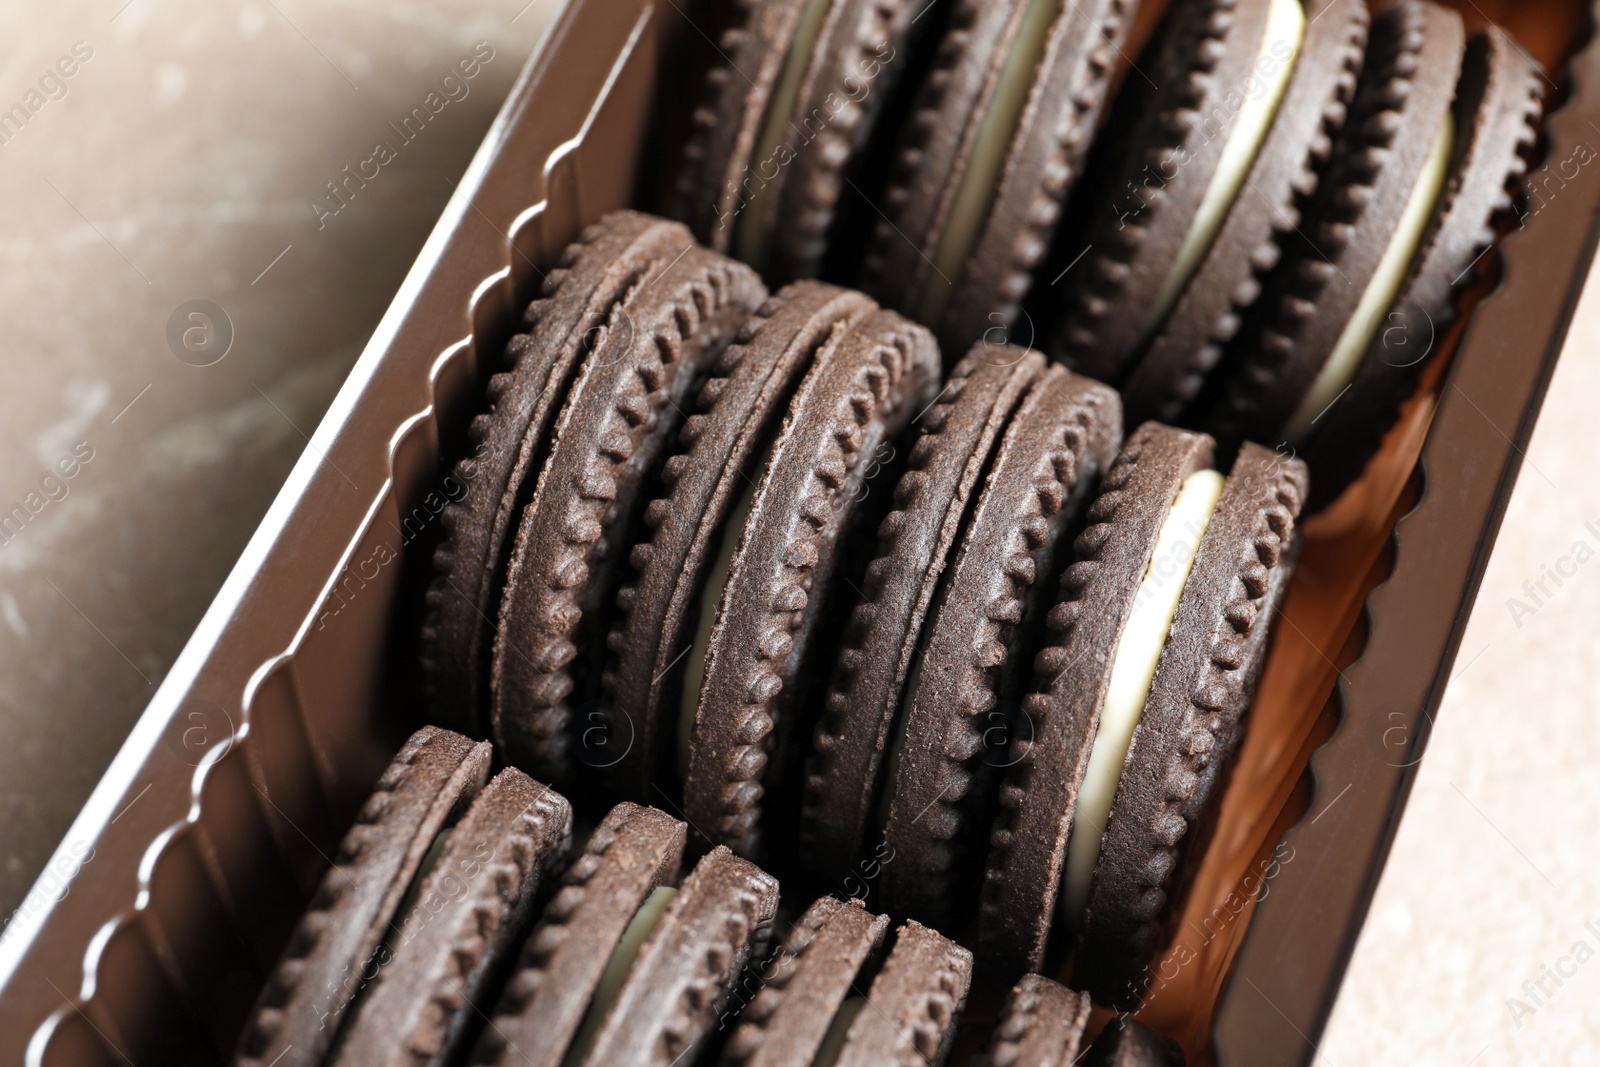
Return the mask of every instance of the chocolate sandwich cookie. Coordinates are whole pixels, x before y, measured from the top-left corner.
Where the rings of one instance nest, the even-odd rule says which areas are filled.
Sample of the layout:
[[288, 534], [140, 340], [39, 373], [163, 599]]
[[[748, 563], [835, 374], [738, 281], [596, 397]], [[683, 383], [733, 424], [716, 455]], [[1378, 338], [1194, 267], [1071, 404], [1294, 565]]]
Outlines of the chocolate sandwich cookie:
[[[1314, 193], [1336, 135], [1344, 124], [1362, 62], [1369, 21], [1366, 5], [1338, 0], [1310, 0], [1306, 3], [1304, 39], [1291, 61], [1293, 69], [1270, 128], [1220, 228], [1163, 321], [1156, 324], [1146, 346], [1110, 318], [1102, 336], [1119, 332], [1130, 347], [1123, 357], [1103, 360], [1118, 383], [1131, 425], [1153, 419], [1172, 422], [1196, 396], [1261, 293], [1260, 278], [1277, 264], [1281, 245], [1300, 225], [1299, 205]], [[1077, 346], [1085, 359], [1098, 359], [1079, 336]], [[1266, 84], [1248, 80], [1242, 88]]]
[[890, 919], [867, 912], [860, 901], [821, 897], [803, 913], [774, 955], [762, 967], [759, 991], [739, 1015], [739, 1026], [723, 1050], [723, 1067], [780, 1067], [812, 1063], [831, 1038], [836, 1050], [851, 1019], [840, 1011], [851, 1001], [859, 973], [884, 941]]
[[930, 333], [892, 312], [877, 310], [835, 326], [816, 350], [782, 424], [723, 527], [717, 560], [702, 589], [696, 638], [687, 655], [680, 721], [680, 764], [686, 819], [697, 832], [748, 856], [758, 848], [770, 753], [785, 751], [799, 685], [818, 669], [808, 654], [826, 613], [842, 538], [884, 464], [889, 445], [934, 398], [938, 385], [938, 352]]
[[[778, 883], [769, 875], [720, 846], [703, 858], [678, 890], [657, 889], [634, 916], [625, 935], [611, 954], [580, 1031], [561, 1062], [573, 1065], [669, 1065], [691, 1062], [716, 1024], [734, 982], [748, 960], [753, 937], [773, 919], [778, 900]], [[503, 1064], [521, 1064], [519, 1056], [502, 1055]]]
[[1038, 379], [1010, 422], [947, 572], [942, 576], [932, 619], [917, 638], [919, 652], [899, 699], [900, 718], [888, 747], [882, 832], [887, 855], [879, 881], [885, 908], [943, 926], [971, 903], [965, 890], [976, 887], [986, 833], [993, 816], [993, 787], [998, 770], [1017, 755], [1006, 742], [1014, 729], [1027, 733], [1016, 712], [1028, 678], [1028, 657], [1052, 599], [1051, 583], [1069, 526], [1120, 444], [1120, 408], [1113, 390], [1053, 366]]
[[1078, 940], [1075, 979], [1099, 1001], [1117, 1006], [1138, 1004], [1137, 975], [1166, 932], [1168, 892], [1178, 871], [1185, 834], [1206, 818], [1223, 759], [1233, 748], [1265, 654], [1270, 624], [1292, 569], [1294, 526], [1308, 483], [1304, 463], [1246, 444], [1227, 479], [1209, 467], [1213, 443], [1205, 436], [1148, 423], [1133, 435], [1103, 481], [1048, 620], [1052, 641], [1036, 658], [1033, 692], [1023, 704], [1034, 740], [1004, 781], [981, 898], [978, 947], [986, 967], [1003, 976], [1041, 968], [1048, 950]]
[[526, 928], [539, 886], [550, 869], [563, 861], [570, 841], [571, 809], [564, 797], [514, 768], [504, 769], [482, 790], [448, 838], [435, 844], [417, 886], [414, 906], [403, 910], [363, 976], [367, 980], [335, 1041], [328, 1063], [342, 1067], [399, 1063], [441, 1065], [451, 1061], [490, 1003], [490, 986], [501, 970], [502, 958]]
[[1008, 994], [998, 1022], [983, 1054], [973, 1062], [982, 1067], [1071, 1067], [1078, 1063], [1085, 1030], [1089, 1022], [1091, 1005], [1087, 994], [1071, 990], [1043, 976], [1030, 973], [1017, 982]]
[[1010, 331], [1060, 218], [1065, 197], [1081, 171], [1138, 0], [1005, 0], [995, 3], [960, 0], [908, 127], [877, 228], [861, 272], [865, 290], [934, 328], [951, 359], [992, 328]]
[[776, 283], [818, 274], [844, 186], [861, 156], [915, 44], [915, 23], [935, 24], [928, 0], [742, 0], [744, 23], [725, 32], [720, 49], [724, 61], [709, 70], [706, 103], [694, 112], [694, 131], [685, 147], [676, 212], [708, 246], [751, 263]]
[[[948, 1056], [955, 1034], [955, 1020], [962, 1008], [972, 979], [973, 957], [968, 950], [912, 920], [897, 928], [893, 949], [866, 994], [855, 1006], [848, 1026], [835, 1022], [844, 1032], [836, 1067], [915, 1067], [942, 1064]], [[853, 1011], [847, 1004], [840, 1011]]]
[[802, 865], [822, 877], [845, 870], [862, 850], [878, 804], [880, 774], [940, 579], [955, 552], [967, 512], [973, 507], [993, 454], [1016, 407], [1043, 370], [1043, 357], [1018, 348], [977, 349], [954, 368], [937, 399], [919, 421], [919, 435], [909, 454], [908, 469], [894, 489], [894, 507], [880, 527], [877, 556], [864, 575], [865, 602], [853, 610], [814, 739], [815, 754], [808, 761], [799, 841]]
[[1474, 267], [1495, 240], [1494, 219], [1512, 208], [1514, 188], [1524, 174], [1542, 110], [1544, 80], [1537, 66], [1501, 29], [1490, 26], [1468, 39], [1452, 114], [1457, 143], [1448, 182], [1401, 291], [1373, 335], [1345, 391], [1304, 439], [1299, 451], [1316, 475], [1309, 504], [1313, 510], [1334, 499], [1362, 470], [1397, 417], [1401, 403], [1413, 392], [1420, 363], [1441, 343], [1456, 315], [1455, 301], [1460, 289], [1471, 283]]
[[[1459, 16], [1424, 0], [1408, 0], [1382, 12], [1376, 19], [1350, 120], [1336, 146], [1327, 176], [1306, 213], [1309, 241], [1293, 242], [1263, 291], [1263, 315], [1245, 327], [1227, 358], [1234, 363], [1216, 398], [1197, 415], [1225, 443], [1248, 438], [1303, 446], [1321, 434], [1336, 411], [1351, 422], [1331, 439], [1354, 445], [1393, 420], [1393, 404], [1411, 377], [1389, 363], [1413, 365], [1432, 344], [1434, 314], [1447, 319], [1452, 291], [1489, 237], [1488, 218], [1503, 199], [1506, 180], [1522, 166], [1516, 151], [1526, 143], [1534, 95], [1527, 63], [1501, 63], [1498, 78], [1486, 75], [1493, 49], [1486, 41], [1477, 55], [1478, 74], [1467, 73], [1456, 101], [1465, 48]], [[1387, 416], [1352, 401], [1358, 377], [1368, 400], [1387, 395]], [[1341, 471], [1358, 470], [1367, 455], [1343, 455]], [[1429, 302], [1395, 304], [1403, 288]], [[1487, 77], [1504, 91], [1485, 94], [1478, 81]], [[1414, 321], [1385, 320], [1391, 308]], [[1335, 478], [1320, 494], [1342, 487]]]
[[1401, 281], [1445, 183], [1455, 138], [1451, 110], [1465, 44], [1459, 15], [1424, 0], [1405, 0], [1375, 17], [1351, 116], [1337, 141], [1328, 173], [1304, 214], [1308, 239], [1293, 241], [1266, 284], [1260, 314], [1247, 323], [1235, 342], [1237, 355], [1211, 410], [1201, 412], [1201, 423], [1225, 442], [1248, 440], [1298, 443], [1347, 382], [1349, 373], [1340, 369], [1360, 357]]
[[345, 838], [292, 937], [281, 963], [267, 980], [238, 1047], [235, 1064], [256, 1067], [276, 1062], [292, 1050], [306, 1063], [320, 1063], [350, 1004], [364, 984], [363, 974], [384, 943], [407, 892], [438, 834], [484, 786], [491, 757], [490, 746], [435, 727], [424, 727], [412, 736], [381, 776]]
[[540, 296], [523, 313], [520, 331], [506, 344], [502, 370], [487, 383], [488, 410], [473, 419], [469, 431], [472, 454], [455, 468], [454, 477], [465, 488], [440, 513], [446, 537], [434, 556], [436, 576], [428, 592], [422, 649], [425, 683], [437, 719], [474, 736], [486, 735], [489, 655], [503, 578], [517, 526], [548, 452], [551, 431], [571, 382], [595, 341], [606, 332], [616, 307], [631, 289], [660, 271], [692, 242], [682, 226], [633, 212], [615, 212], [584, 231], [545, 280]]
[[[685, 839], [685, 825], [655, 809], [626, 803], [614, 807], [590, 836], [583, 853], [567, 871], [560, 889], [522, 947], [521, 954], [471, 1060], [479, 1064], [516, 1064], [518, 1067], [560, 1067], [595, 999], [609, 962], [629, 936], [635, 953], [640, 940], [636, 922], [647, 921], [676, 883]], [[647, 920], [636, 919], [648, 907]]]
[[898, 928], [892, 949], [864, 994], [862, 973], [883, 938], [888, 919], [868, 913], [857, 900], [847, 903], [825, 896], [808, 908], [766, 968], [767, 979], [742, 1016], [741, 1024], [724, 1049], [723, 1067], [877, 1067], [881, 1065], [940, 1065], [947, 1058], [955, 1032], [955, 1023], [971, 982], [972, 954], [936, 932], [911, 921]]
[[840, 330], [847, 330], [876, 309], [870, 298], [821, 283], [802, 280], [783, 289], [751, 316], [716, 362], [679, 434], [679, 451], [666, 461], [661, 477], [665, 493], [647, 507], [643, 516], [648, 536], [631, 549], [632, 574], [619, 590], [617, 619], [607, 640], [611, 655], [601, 676], [603, 700], [597, 713], [608, 751], [597, 760], [620, 790], [643, 798], [652, 781], [666, 784], [676, 780], [679, 719], [692, 712], [698, 686], [685, 690], [686, 662], [703, 653], [706, 634], [714, 618], [720, 585], [705, 596], [713, 572], [724, 575], [755, 481], [801, 378], [810, 370], [813, 357]]
[[[1110, 383], [1118, 381], [1135, 352], [1161, 324], [1198, 267], [1243, 188], [1302, 54], [1308, 15], [1300, 0], [1198, 0], [1173, 6], [1139, 65], [1155, 79], [1131, 78], [1116, 109], [1113, 147], [1100, 161], [1110, 198], [1096, 207], [1083, 236], [1083, 253], [1068, 249], [1075, 263], [1063, 278], [1058, 332], [1053, 353], [1071, 367]], [[1306, 145], [1279, 145], [1291, 166], [1303, 166]], [[1324, 54], [1314, 62], [1342, 58]], [[1327, 98], [1311, 104], [1320, 112]]]
[[1182, 1067], [1185, 1061], [1181, 1048], [1165, 1035], [1126, 1016], [1112, 1017], [1087, 1049], [1082, 1047], [1091, 1015], [1091, 1002], [1088, 994], [1072, 990], [1032, 972], [1019, 980], [1009, 993], [986, 1050], [972, 1061], [976, 1067], [1139, 1067]]
[[637, 533], [642, 490], [681, 422], [681, 411], [742, 321], [767, 295], [750, 268], [694, 245], [684, 228], [671, 224], [682, 241], [679, 258], [641, 276], [582, 345], [586, 351], [551, 432], [547, 457], [521, 517], [507, 567], [490, 672], [491, 733], [508, 761], [557, 780], [568, 771], [571, 708], [598, 695], [605, 612], [616, 594], [619, 560]]

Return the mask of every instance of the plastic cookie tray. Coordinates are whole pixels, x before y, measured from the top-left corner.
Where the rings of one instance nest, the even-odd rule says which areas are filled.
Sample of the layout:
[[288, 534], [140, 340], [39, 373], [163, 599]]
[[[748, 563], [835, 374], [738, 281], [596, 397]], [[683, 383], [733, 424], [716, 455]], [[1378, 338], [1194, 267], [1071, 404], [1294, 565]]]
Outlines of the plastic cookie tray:
[[[652, 110], [692, 80], [685, 59], [708, 47], [672, 0], [571, 0], [522, 74], [388, 311], [200, 625], [0, 940], [0, 1060], [33, 1064], [214, 1062], [228, 1054], [257, 989], [362, 797], [419, 716], [413, 639], [437, 516], [449, 491], [441, 450], [461, 440], [487, 366], [546, 268], [586, 222], [626, 204], [651, 208], [653, 146], [675, 136]], [[1419, 391], [1360, 484], [1306, 526], [1307, 543], [1212, 839], [1189, 890], [1178, 941], [1151, 967], [1145, 1017], [1217, 1064], [1309, 1063], [1377, 883], [1596, 243], [1600, 182], [1591, 168], [1600, 138], [1600, 51], [1589, 44], [1594, 13], [1581, 3], [1459, 2], [1469, 27], [1493, 17], [1542, 62], [1553, 80], [1528, 198], [1489, 257]]]

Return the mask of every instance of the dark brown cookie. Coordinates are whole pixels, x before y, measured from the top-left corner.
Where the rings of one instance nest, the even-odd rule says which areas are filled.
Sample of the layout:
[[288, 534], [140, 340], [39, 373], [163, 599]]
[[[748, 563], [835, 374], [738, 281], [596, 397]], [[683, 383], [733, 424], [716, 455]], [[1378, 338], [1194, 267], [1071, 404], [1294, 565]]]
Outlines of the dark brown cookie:
[[1460, 16], [1426, 0], [1404, 0], [1374, 17], [1365, 62], [1350, 117], [1335, 145], [1328, 173], [1305, 212], [1304, 238], [1296, 233], [1264, 288], [1259, 313], [1242, 329], [1227, 359], [1232, 362], [1214, 405], [1200, 416], [1201, 423], [1227, 445], [1249, 440], [1272, 443], [1305, 436], [1319, 413], [1302, 410], [1372, 281], [1413, 196], [1418, 191], [1449, 118], [1464, 51]]
[[630, 559], [635, 574], [618, 592], [618, 619], [607, 641], [612, 654], [601, 680], [605, 698], [598, 713], [604, 729], [582, 745], [578, 757], [603, 767], [619, 789], [643, 797], [652, 781], [674, 780], [679, 716], [689, 651], [694, 642], [704, 587], [715, 566], [727, 519], [760, 475], [759, 465], [816, 350], [828, 342], [836, 328], [849, 327], [876, 307], [865, 296], [808, 280], [784, 288], [747, 320], [718, 360], [680, 432], [678, 451], [666, 460], [661, 475], [665, 493], [646, 508], [643, 518], [650, 535], [632, 548]]
[[730, 253], [750, 195], [745, 184], [777, 179], [770, 166], [750, 173], [770, 104], [788, 63], [791, 42], [809, 0], [742, 0], [743, 24], [724, 31], [718, 49], [725, 59], [708, 70], [705, 100], [693, 116], [694, 131], [685, 146], [674, 214], [688, 224], [698, 239], [719, 252]]
[[1313, 511], [1332, 501], [1362, 470], [1396, 420], [1400, 405], [1414, 389], [1417, 371], [1455, 320], [1455, 296], [1472, 279], [1472, 269], [1495, 239], [1494, 218], [1512, 207], [1512, 193], [1527, 168], [1525, 154], [1533, 145], [1542, 108], [1544, 83], [1541, 71], [1501, 29], [1488, 26], [1469, 39], [1453, 110], [1457, 142], [1452, 174], [1406, 284], [1371, 343], [1346, 393], [1326, 412], [1299, 452], [1317, 474], [1308, 508]]
[[680, 254], [691, 240], [681, 226], [630, 211], [614, 212], [584, 231], [545, 279], [540, 296], [524, 311], [520, 331], [506, 345], [503, 370], [489, 379], [487, 411], [473, 419], [469, 433], [472, 451], [453, 471], [462, 488], [440, 514], [446, 538], [434, 554], [435, 578], [427, 594], [427, 613], [422, 644], [425, 684], [438, 719], [477, 737], [488, 733], [487, 711], [489, 656], [502, 585], [516, 527], [546, 457], [553, 426], [569, 386], [585, 356], [628, 291]]
[[982, 1067], [1072, 1067], [1077, 1063], [1084, 1034], [1090, 1015], [1090, 999], [1087, 994], [1074, 991], [1037, 974], [1030, 973], [1018, 981], [1007, 996], [1001, 1015], [981, 1060]]
[[894, 489], [894, 507], [880, 526], [878, 554], [863, 576], [866, 601], [853, 611], [814, 738], [815, 751], [807, 766], [799, 845], [802, 865], [821, 878], [838, 873], [853, 863], [874, 823], [885, 758], [934, 595], [1007, 423], [1027, 390], [1044, 368], [1039, 354], [1007, 346], [992, 349], [979, 346], [955, 367], [935, 402], [918, 421], [921, 433], [909, 453], [909, 468]]
[[342, 843], [275, 971], [267, 980], [233, 1061], [241, 1067], [264, 1067], [293, 1051], [307, 1063], [319, 1063], [363, 982], [363, 974], [384, 941], [400, 904], [440, 829], [484, 786], [491, 756], [490, 746], [435, 727], [425, 727], [413, 735], [384, 772]]
[[440, 1065], [450, 1061], [468, 1030], [490, 1006], [488, 985], [499, 970], [502, 956], [525, 929], [539, 885], [551, 867], [563, 861], [570, 842], [571, 809], [564, 797], [514, 768], [504, 769], [482, 790], [437, 853], [437, 859], [420, 880], [414, 905], [392, 928], [368, 970], [372, 974], [338, 1038], [331, 1063], [339, 1065]]
[[1158, 1031], [1123, 1014], [1110, 1020], [1090, 1048], [1084, 1061], [1084, 1067], [1183, 1067], [1185, 1060], [1181, 1047], [1174, 1041]]
[[1196, 396], [1261, 293], [1260, 276], [1277, 264], [1280, 242], [1300, 225], [1298, 204], [1313, 193], [1337, 132], [1343, 126], [1360, 69], [1369, 21], [1366, 5], [1338, 0], [1308, 0], [1304, 41], [1275, 117], [1241, 191], [1205, 257], [1148, 347], [1137, 357], [1120, 386], [1129, 422], [1137, 424], [1151, 419], [1172, 422]]
[[844, 902], [832, 897], [821, 897], [806, 910], [771, 961], [763, 968], [761, 989], [740, 1016], [740, 1026], [723, 1050], [724, 1067], [784, 1067], [810, 1064], [856, 985], [858, 972], [882, 941], [890, 920], [867, 912], [859, 901]]
[[750, 856], [758, 846], [768, 753], [782, 743], [792, 693], [825, 607], [838, 555], [835, 548], [883, 460], [881, 452], [933, 398], [938, 388], [938, 353], [931, 334], [891, 312], [876, 311], [830, 334], [796, 394], [742, 521], [700, 671], [690, 663], [690, 684], [700, 674], [696, 709], [688, 740], [684, 794], [686, 820], [698, 832]]
[[708, 71], [707, 102], [696, 111], [680, 180], [677, 212], [710, 247], [745, 259], [777, 283], [818, 273], [845, 179], [873, 132], [877, 118], [907, 62], [914, 22], [928, 5], [926, 0], [744, 0], [744, 23], [726, 32], [720, 47], [725, 61]]
[[765, 299], [765, 290], [750, 268], [692, 245], [687, 233], [676, 227], [684, 242], [682, 257], [643, 278], [612, 311], [603, 330], [597, 330], [554, 428], [548, 456], [519, 525], [502, 596], [491, 671], [491, 726], [504, 758], [555, 780], [568, 770], [571, 706], [597, 695], [606, 608], [614, 599], [616, 564], [637, 531], [640, 491], [681, 421], [681, 409], [746, 316]]
[[893, 949], [865, 996], [865, 1007], [857, 1011], [846, 1032], [835, 1067], [939, 1067], [947, 1057], [955, 1034], [955, 1022], [970, 988], [973, 959], [970, 951], [912, 920], [898, 928]]
[[[1140, 68], [1153, 71], [1154, 85], [1135, 76], [1124, 90], [1138, 101], [1118, 108], [1136, 113], [1126, 131], [1112, 131], [1120, 149], [1097, 162], [1115, 176], [1108, 202], [1096, 205], [1084, 234], [1085, 254], [1063, 279], [1059, 301], [1061, 318], [1052, 354], [1075, 369], [1106, 382], [1117, 382], [1148, 334], [1164, 318], [1185, 247], [1215, 180], [1236, 121], [1249, 101], [1251, 85], [1268, 92], [1256, 69], [1268, 35], [1272, 0], [1199, 0], [1171, 7], [1155, 41], [1141, 58]], [[1294, 57], [1286, 48], [1271, 58], [1279, 72]]]
[[590, 836], [583, 854], [569, 868], [559, 889], [523, 946], [519, 960], [474, 1053], [472, 1062], [510, 1067], [559, 1067], [580, 1027], [605, 968], [631, 920], [654, 888], [676, 882], [685, 839], [685, 825], [655, 809], [625, 803], [615, 806]]
[[961, 0], [908, 127], [877, 230], [862, 269], [863, 286], [881, 300], [934, 327], [950, 359], [993, 328], [1009, 332], [1059, 220], [1064, 199], [1082, 167], [1137, 0], [1084, 0], [1055, 8], [1023, 0], [995, 3]]
[[948, 572], [943, 578], [932, 623], [924, 628], [920, 659], [902, 702], [900, 731], [889, 757], [884, 842], [894, 858], [883, 866], [881, 885], [886, 909], [944, 926], [966, 904], [961, 887], [973, 884], [993, 806], [993, 785], [998, 769], [1015, 757], [1007, 742], [1028, 675], [1027, 650], [1051, 599], [1048, 577], [1056, 573], [1058, 550], [1066, 550], [1062, 535], [1120, 445], [1121, 408], [1113, 389], [1052, 366], [1032, 387], [1009, 425]]
[[1075, 560], [1062, 575], [1059, 600], [1049, 613], [1050, 644], [1036, 656], [1033, 690], [1022, 706], [1033, 739], [1019, 760], [1007, 772], [999, 793], [1000, 814], [994, 826], [979, 908], [979, 946], [986, 968], [1005, 980], [1043, 967], [1065, 869], [1077, 793], [1083, 781], [1119, 643], [1141, 584], [1150, 567], [1159, 533], [1186, 478], [1210, 465], [1213, 444], [1208, 437], [1147, 423], [1131, 436], [1103, 479], [1098, 496], [1088, 510], [1088, 526], [1074, 541]]
[[1168, 893], [1186, 857], [1187, 834], [1208, 814], [1211, 795], [1266, 658], [1267, 638], [1292, 572], [1295, 523], [1308, 487], [1305, 464], [1247, 443], [1240, 452], [1201, 541], [1126, 756], [1092, 876], [1076, 962], [1076, 982], [1105, 1004], [1132, 1009], [1143, 997], [1136, 979], [1152, 956], [1166, 944], [1172, 921]]
[[778, 900], [778, 884], [771, 876], [719, 846], [697, 864], [645, 942], [580, 1062], [586, 1065], [669, 1065], [690, 1062], [715, 1023], [733, 982], [748, 958], [752, 938], [773, 919]]

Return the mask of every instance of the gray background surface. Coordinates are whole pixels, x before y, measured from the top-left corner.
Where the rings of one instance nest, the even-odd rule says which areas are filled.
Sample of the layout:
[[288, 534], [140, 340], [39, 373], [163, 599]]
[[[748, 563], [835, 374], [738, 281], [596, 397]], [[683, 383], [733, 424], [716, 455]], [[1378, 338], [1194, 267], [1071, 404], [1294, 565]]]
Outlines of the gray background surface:
[[[38, 513], [0, 545], [0, 915], [14, 908], [185, 642], [397, 287], [558, 0], [462, 2], [106, 0], [12, 10], [0, 48], [0, 111], [20, 101], [81, 40], [94, 54], [0, 149], [0, 511], [32, 501]], [[1582, 308], [1534, 440], [1392, 857], [1319, 1061], [1463, 1064], [1581, 1060], [1600, 1040], [1600, 920], [1597, 866], [1600, 742], [1594, 716], [1600, 655], [1600, 480], [1592, 475], [1600, 365], [1600, 292]], [[233, 324], [233, 346], [218, 364], [198, 369], [174, 357], [165, 335], [174, 308], [200, 298], [222, 307]], [[400, 146], [396, 125], [482, 40], [495, 55], [414, 141]], [[383, 140], [398, 153], [337, 215], [319, 220], [310, 203]], [[62, 458], [88, 447], [94, 455], [69, 481], [44, 482]], [[1523, 587], [1548, 569], [1572, 572], [1534, 601]]]
[[[11, 913], [196, 625], [388, 304], [558, 0], [496, 2], [119, 0], [78, 2], [12, 8], [0, 46], [0, 111], [20, 102], [78, 41], [93, 54], [71, 78], [0, 147], [0, 507], [43, 505], [0, 546], [0, 911]], [[166, 326], [176, 307], [199, 298], [220, 306], [233, 324], [232, 349], [215, 365], [195, 368], [173, 355]], [[370, 157], [380, 139], [397, 153], [335, 216], [318, 218], [312, 200], [336, 207], [325, 186]], [[392, 130], [433, 91], [448, 102], [408, 144]], [[495, 51], [476, 77], [441, 91], [441, 81], [483, 40]], [[94, 456], [71, 480], [44, 482], [80, 444]]]

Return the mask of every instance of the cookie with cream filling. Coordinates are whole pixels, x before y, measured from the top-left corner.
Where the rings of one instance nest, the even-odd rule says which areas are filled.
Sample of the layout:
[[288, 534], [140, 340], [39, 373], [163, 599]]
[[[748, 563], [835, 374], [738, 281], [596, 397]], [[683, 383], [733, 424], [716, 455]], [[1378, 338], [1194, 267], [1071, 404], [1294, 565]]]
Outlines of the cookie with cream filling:
[[1118, 1005], [1139, 999], [1134, 977], [1164, 933], [1168, 899], [1185, 836], [1202, 816], [1262, 663], [1275, 607], [1292, 568], [1294, 524], [1306, 491], [1305, 464], [1247, 445], [1227, 478], [1211, 468], [1212, 442], [1205, 436], [1148, 423], [1133, 435], [1104, 479], [1048, 620], [1052, 640], [1036, 659], [1033, 691], [1022, 707], [1034, 730], [1032, 744], [1004, 780], [980, 902], [979, 956], [996, 974], [1013, 975], [1038, 968], [1078, 941], [1078, 980], [1102, 1002]]
[[1459, 135], [1452, 107], [1465, 53], [1461, 17], [1426, 0], [1404, 0], [1375, 17], [1353, 108], [1300, 230], [1288, 239], [1288, 251], [1265, 284], [1260, 313], [1247, 323], [1224, 360], [1223, 379], [1212, 403], [1202, 394], [1199, 422], [1226, 444], [1249, 440], [1302, 445], [1350, 385], [1406, 278], [1447, 185]]
[[[862, 270], [861, 284], [872, 295], [935, 329], [950, 361], [992, 330], [1009, 335], [1059, 221], [1066, 196], [1078, 178], [1138, 4], [1136, 0], [960, 0], [909, 124]], [[1018, 338], [1031, 343], [1031, 331], [1023, 329]]]

